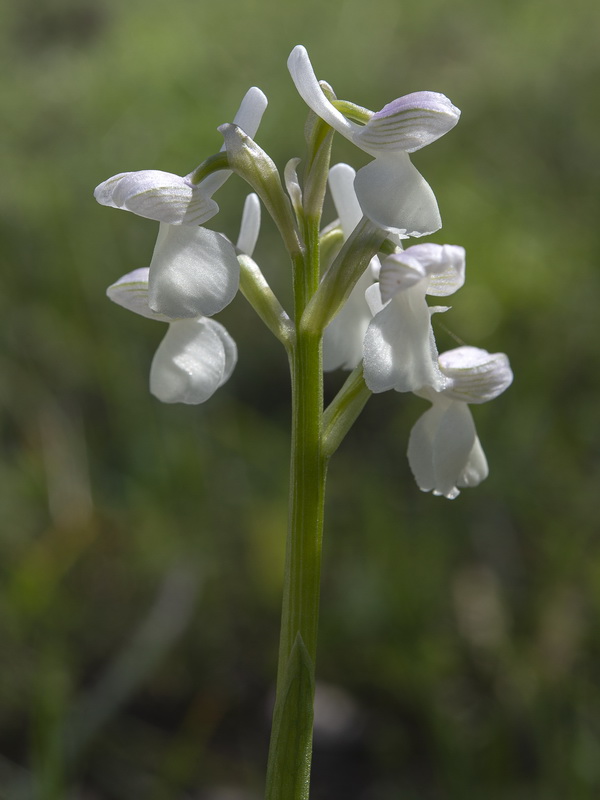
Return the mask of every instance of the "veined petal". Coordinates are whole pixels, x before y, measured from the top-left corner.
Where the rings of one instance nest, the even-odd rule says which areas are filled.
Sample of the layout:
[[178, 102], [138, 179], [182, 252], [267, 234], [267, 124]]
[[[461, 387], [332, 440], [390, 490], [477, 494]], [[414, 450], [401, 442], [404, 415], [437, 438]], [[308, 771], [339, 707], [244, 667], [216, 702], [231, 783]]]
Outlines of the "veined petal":
[[288, 68], [295, 86], [302, 98], [312, 111], [337, 131], [352, 141], [356, 131], [360, 130], [360, 126], [346, 119], [333, 105], [326, 97], [321, 88], [315, 74], [306, 49], [299, 44], [292, 51], [287, 61]]
[[154, 170], [144, 170], [136, 172], [121, 173], [100, 184], [94, 191], [94, 196], [100, 204], [127, 210], [143, 217], [174, 225], [199, 225], [211, 218], [218, 212], [218, 205], [207, 195], [184, 178], [170, 173]]
[[412, 246], [408, 248], [403, 255], [409, 255], [420, 262], [429, 277], [427, 294], [435, 296], [446, 296], [452, 294], [464, 285], [465, 277], [465, 251], [463, 247], [451, 245], [441, 245], [430, 243], [425, 243]]
[[331, 167], [328, 178], [329, 186], [333, 200], [342, 228], [345, 241], [363, 217], [362, 210], [358, 202], [354, 188], [354, 181], [357, 173], [352, 167], [344, 163], [339, 163]]
[[[251, 87], [245, 95], [233, 120], [233, 124], [241, 128], [251, 138], [255, 137], [264, 113], [268, 104], [268, 100], [262, 91], [257, 87]], [[228, 170], [222, 170], [208, 176], [199, 185], [202, 191], [210, 197], [225, 183], [232, 173]], [[226, 148], [223, 144], [221, 151]]]
[[409, 156], [402, 152], [382, 154], [358, 171], [354, 184], [357, 198], [364, 215], [380, 228], [396, 233], [404, 237], [426, 235], [438, 230], [442, 225], [436, 199], [431, 188], [411, 162]]
[[393, 101], [374, 114], [364, 127], [355, 134], [354, 140], [358, 146], [374, 154], [381, 150], [413, 152], [435, 141], [456, 125], [460, 116], [460, 112], [445, 95], [433, 92], [422, 91], [409, 94]]
[[152, 363], [150, 375], [150, 392], [163, 402], [194, 404], [205, 402], [228, 377], [235, 363], [236, 345], [222, 326], [212, 320], [200, 318], [192, 320], [181, 320], [172, 323], [157, 350]]
[[235, 297], [239, 284], [239, 264], [233, 246], [223, 235], [202, 227], [180, 227], [161, 225], [149, 271], [149, 304], [152, 309], [173, 319], [212, 315], [223, 309]]
[[431, 325], [430, 312], [425, 300], [424, 285], [418, 284], [396, 295], [371, 321], [364, 339], [364, 373], [366, 385], [375, 393], [393, 389], [401, 392], [418, 390], [425, 385], [439, 391], [444, 388], [446, 380], [439, 368], [437, 351]]
[[252, 256], [259, 235], [261, 218], [261, 210], [259, 198], [255, 193], [251, 193], [246, 198], [244, 205], [240, 227], [240, 231], [237, 243], [237, 249], [248, 256]]
[[339, 368], [346, 369], [353, 369], [359, 364], [363, 357], [363, 342], [365, 334], [372, 317], [364, 294], [373, 281], [370, 266], [357, 282], [341, 310], [325, 329], [323, 339], [323, 370], [328, 371]]
[[439, 356], [440, 368], [449, 380], [444, 392], [446, 396], [471, 404], [478, 404], [492, 400], [508, 388], [512, 382], [513, 375], [508, 358], [504, 353], [491, 354], [483, 349], [468, 346], [464, 346], [445, 352]]
[[426, 271], [420, 261], [410, 254], [410, 247], [409, 250], [394, 254], [383, 259], [379, 275], [379, 285], [383, 304], [391, 299], [397, 292], [407, 289], [427, 277]]
[[170, 318], [151, 310], [148, 303], [148, 281], [149, 267], [137, 269], [123, 276], [109, 287], [106, 292], [108, 297], [117, 304], [127, 309], [145, 317], [161, 321], [170, 322]]

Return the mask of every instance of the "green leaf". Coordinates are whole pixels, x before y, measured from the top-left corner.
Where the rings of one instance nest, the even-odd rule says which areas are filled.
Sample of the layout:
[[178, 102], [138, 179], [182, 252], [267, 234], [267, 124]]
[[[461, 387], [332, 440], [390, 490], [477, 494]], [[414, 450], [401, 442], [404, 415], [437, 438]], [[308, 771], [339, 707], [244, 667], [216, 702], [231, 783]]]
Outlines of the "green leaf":
[[274, 715], [267, 775], [266, 800], [308, 800], [312, 746], [314, 683], [314, 670], [312, 661], [299, 632], [294, 642], [286, 668], [281, 690], [278, 694]]

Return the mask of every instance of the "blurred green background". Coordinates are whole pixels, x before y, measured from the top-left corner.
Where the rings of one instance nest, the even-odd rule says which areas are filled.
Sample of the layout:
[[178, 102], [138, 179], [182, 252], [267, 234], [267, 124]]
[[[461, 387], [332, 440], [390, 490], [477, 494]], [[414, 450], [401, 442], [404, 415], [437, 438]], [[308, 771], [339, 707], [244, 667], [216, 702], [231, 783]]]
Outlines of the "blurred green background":
[[[161, 406], [147, 391], [150, 361], [164, 329], [108, 303], [104, 288], [125, 272], [149, 263], [157, 229], [153, 222], [98, 206], [91, 197], [95, 184], [120, 171], [154, 168], [184, 175], [222, 144], [216, 126], [231, 119], [246, 88], [258, 84], [271, 100], [257, 139], [280, 165], [302, 153], [305, 110], [284, 66], [293, 44], [306, 44], [317, 71], [343, 97], [375, 109], [401, 94], [423, 89], [444, 92], [464, 113], [457, 129], [413, 158], [438, 197], [445, 228], [432, 239], [466, 247], [468, 280], [442, 322], [467, 343], [509, 354], [516, 378], [509, 392], [473, 413], [492, 470], [488, 481], [451, 502], [418, 492], [405, 460], [408, 434], [425, 403], [393, 392], [374, 397], [331, 464], [328, 487], [313, 800], [576, 799], [600, 797], [599, 346], [598, 342], [600, 123], [600, 13], [594, 0], [454, 0], [277, 3], [273, 0], [128, 0], [5, 0], [0, 7], [1, 430], [0, 503], [0, 797], [84, 800], [252, 800], [261, 796], [276, 655], [287, 496], [289, 397], [285, 355], [240, 296], [220, 317], [239, 344], [240, 361], [232, 379], [203, 407]], [[289, 301], [289, 269], [272, 225], [266, 221], [255, 257], [285, 303]], [[233, 178], [218, 196], [222, 211], [210, 224], [235, 238], [245, 187]], [[366, 157], [345, 142], [335, 142], [335, 158], [361, 166]], [[456, 344], [438, 327], [440, 350]], [[331, 396], [343, 375], [326, 379]]]

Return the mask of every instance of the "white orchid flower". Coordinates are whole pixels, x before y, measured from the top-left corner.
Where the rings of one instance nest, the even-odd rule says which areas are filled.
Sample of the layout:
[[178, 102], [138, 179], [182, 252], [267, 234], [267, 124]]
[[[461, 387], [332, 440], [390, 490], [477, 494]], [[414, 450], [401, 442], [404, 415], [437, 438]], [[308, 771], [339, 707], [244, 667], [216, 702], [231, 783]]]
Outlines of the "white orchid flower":
[[[363, 339], [372, 316], [365, 297], [365, 291], [373, 283], [374, 275], [379, 271], [379, 259], [375, 257], [356, 284], [341, 310], [325, 330], [323, 340], [323, 368], [327, 371], [339, 368], [354, 369], [363, 358]], [[354, 189], [355, 170], [347, 164], [340, 163], [333, 166], [329, 172], [329, 186], [342, 229], [344, 242], [348, 239], [352, 232], [363, 216]]]
[[449, 245], [422, 244], [386, 257], [382, 262], [378, 284], [367, 289], [366, 298], [374, 315], [369, 325], [364, 340], [364, 378], [369, 389], [377, 393], [392, 389], [402, 392], [417, 391], [426, 386], [440, 392], [448, 382], [438, 365], [438, 355], [431, 323], [431, 314], [440, 311], [445, 311], [447, 307], [428, 307], [425, 295], [446, 296], [458, 290], [464, 284], [465, 270], [465, 252], [462, 247]]
[[[118, 173], [97, 186], [94, 192], [95, 199], [103, 205], [130, 211], [140, 216], [171, 225], [185, 225], [196, 226], [205, 222], [218, 212], [218, 206], [212, 196], [226, 181], [232, 172], [223, 170], [209, 176], [198, 184], [192, 183], [193, 172], [184, 177], [156, 170]], [[259, 88], [253, 86], [244, 97], [233, 122], [250, 136], [255, 136], [267, 104], [267, 98]]]
[[473, 419], [467, 404], [486, 402], [498, 396], [511, 384], [513, 376], [507, 356], [502, 353], [491, 354], [482, 349], [464, 346], [442, 353], [439, 358], [440, 369], [447, 379], [447, 385], [440, 393], [427, 388], [417, 393], [432, 402], [432, 407], [421, 416], [411, 431], [408, 448], [409, 465], [421, 490], [454, 499], [459, 493], [459, 488], [475, 487], [489, 475], [487, 461], [476, 433]]
[[150, 392], [161, 401], [171, 403], [199, 404], [207, 401], [229, 378], [237, 360], [237, 346], [222, 324], [203, 316], [192, 319], [173, 320], [165, 315], [152, 311], [148, 304], [148, 268], [140, 268], [124, 276], [108, 288], [107, 295], [114, 302], [145, 317], [170, 323], [168, 329], [153, 358], [150, 373]]
[[[214, 315], [231, 302], [239, 287], [239, 267], [234, 248], [228, 240], [220, 234], [199, 226], [217, 213], [219, 207], [210, 197], [227, 179], [232, 172], [222, 170], [207, 177], [197, 185], [192, 183], [191, 176], [181, 177], [167, 173], [150, 170], [119, 174], [99, 185], [95, 191], [95, 197], [101, 204], [121, 208], [161, 222], [158, 236], [150, 266], [149, 281], [149, 301], [151, 309], [170, 318], [191, 318]], [[267, 104], [266, 96], [254, 86], [246, 94], [233, 121], [250, 135], [255, 135]]]
[[[107, 295], [114, 302], [136, 313], [151, 319], [169, 323], [168, 331], [155, 353], [150, 372], [150, 392], [163, 402], [172, 403], [200, 404], [209, 399], [229, 378], [237, 361], [237, 348], [235, 342], [221, 324], [203, 315], [190, 319], [179, 319], [154, 311], [149, 305], [149, 268], [140, 268], [122, 277], [108, 288]], [[251, 256], [257, 239], [260, 223], [260, 205], [257, 195], [251, 194], [246, 199], [237, 247], [243, 253]]]
[[442, 227], [436, 199], [431, 188], [412, 164], [408, 155], [438, 139], [457, 124], [461, 112], [442, 94], [431, 92], [416, 92], [394, 100], [376, 113], [361, 109], [367, 121], [363, 126], [344, 116], [326, 96], [317, 79], [305, 48], [299, 45], [294, 48], [288, 60], [288, 68], [299, 94], [313, 111], [328, 124], [368, 154], [374, 156], [374, 160], [357, 172], [354, 186], [363, 214], [379, 227], [404, 237], [428, 235]]

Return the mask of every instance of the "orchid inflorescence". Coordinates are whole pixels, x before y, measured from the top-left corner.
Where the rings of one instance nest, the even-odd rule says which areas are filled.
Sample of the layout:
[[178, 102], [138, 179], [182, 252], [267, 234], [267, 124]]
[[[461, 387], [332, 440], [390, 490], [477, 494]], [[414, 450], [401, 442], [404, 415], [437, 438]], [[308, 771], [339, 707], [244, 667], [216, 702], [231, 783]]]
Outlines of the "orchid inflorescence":
[[[220, 126], [224, 147], [185, 177], [154, 170], [121, 173], [100, 184], [95, 191], [97, 202], [161, 222], [150, 267], [133, 270], [108, 288], [109, 299], [137, 313], [169, 324], [167, 332], [154, 357], [150, 375], [150, 390], [161, 402], [203, 403], [230, 377], [238, 356], [235, 342], [214, 316], [231, 302], [239, 288], [290, 353], [301, 334], [323, 337], [323, 370], [353, 370], [355, 395], [358, 384], [364, 397], [388, 390], [412, 392], [432, 403], [409, 434], [408, 459], [419, 488], [453, 499], [462, 487], [476, 486], [487, 476], [488, 468], [468, 406], [492, 400], [509, 386], [513, 378], [507, 357], [465, 345], [438, 355], [430, 318], [448, 308], [428, 305], [425, 296], [444, 297], [460, 289], [465, 279], [465, 250], [457, 245], [417, 244], [403, 249], [403, 240], [429, 235], [442, 227], [438, 206], [432, 189], [412, 164], [409, 154], [435, 141], [456, 126], [461, 112], [442, 94], [418, 91], [395, 100], [376, 113], [350, 102], [338, 100], [330, 85], [318, 81], [304, 46], [296, 46], [287, 61], [294, 84], [311, 111], [306, 129], [308, 151], [302, 183], [297, 174], [300, 159], [292, 159], [285, 168], [283, 182], [271, 158], [253, 141], [268, 102], [259, 88], [250, 88], [231, 124]], [[276, 223], [293, 264], [296, 294], [301, 296], [293, 323], [274, 295], [252, 256], [259, 232], [261, 201]], [[213, 196], [233, 171], [245, 179], [255, 191], [246, 199], [239, 236], [235, 245], [226, 236], [202, 226], [219, 211]], [[357, 172], [347, 164], [328, 165], [334, 131], [340, 133], [373, 159]], [[325, 433], [348, 429], [360, 411], [342, 391], [337, 406], [325, 416]], [[312, 283], [298, 273], [308, 246], [320, 254], [320, 279]], [[322, 229], [320, 223], [326, 186], [330, 191], [339, 218]]]

